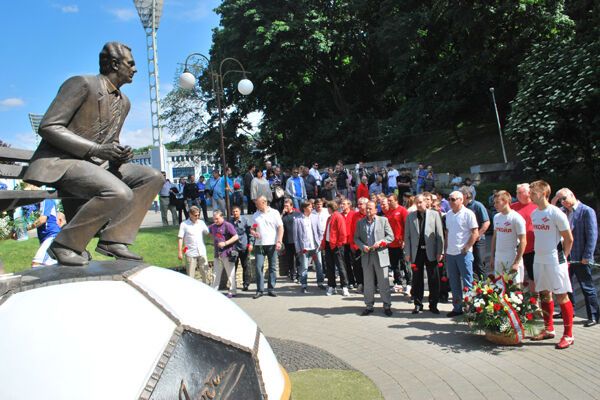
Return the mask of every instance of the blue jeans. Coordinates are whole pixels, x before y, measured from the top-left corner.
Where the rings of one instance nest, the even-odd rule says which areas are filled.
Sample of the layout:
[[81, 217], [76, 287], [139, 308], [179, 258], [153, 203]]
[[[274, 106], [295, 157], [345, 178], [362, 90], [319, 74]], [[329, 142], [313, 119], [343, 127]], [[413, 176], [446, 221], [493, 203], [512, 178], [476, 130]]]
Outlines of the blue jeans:
[[268, 260], [268, 271], [269, 275], [268, 286], [268, 291], [270, 292], [274, 290], [276, 282], [276, 254], [275, 245], [257, 245], [255, 248], [255, 256], [257, 288], [257, 292], [264, 292], [264, 268], [265, 256]]
[[324, 284], [324, 274], [322, 264], [320, 260], [319, 253], [315, 250], [309, 250], [306, 254], [298, 253], [299, 264], [300, 270], [297, 272], [300, 276], [300, 282], [303, 288], [307, 286], [308, 263], [310, 263], [311, 258], [314, 259], [315, 263], [317, 278], [317, 284]]
[[453, 311], [458, 312], [462, 312], [463, 287], [472, 288], [473, 274], [473, 254], [469, 251], [467, 254], [451, 255], [446, 255], [446, 267], [453, 299]]

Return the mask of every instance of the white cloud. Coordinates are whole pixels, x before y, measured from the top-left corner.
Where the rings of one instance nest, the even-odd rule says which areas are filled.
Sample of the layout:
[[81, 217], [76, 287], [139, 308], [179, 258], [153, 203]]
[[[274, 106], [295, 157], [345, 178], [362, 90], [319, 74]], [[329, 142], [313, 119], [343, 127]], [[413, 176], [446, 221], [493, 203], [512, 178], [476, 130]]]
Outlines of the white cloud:
[[0, 100], [0, 107], [5, 108], [9, 108], [20, 107], [24, 105], [25, 103], [23, 99], [19, 98], [7, 98]]
[[174, 16], [177, 19], [183, 19], [187, 21], [198, 21], [214, 15], [213, 10], [222, 3], [218, 0], [200, 0], [202, 1], [197, 1], [195, 6], [190, 7], [189, 3], [185, 2], [178, 2], [174, 1], [169, 5], [175, 8], [174, 12], [169, 14]]
[[131, 146], [133, 148], [138, 148], [147, 146], [152, 144], [152, 132], [150, 128], [142, 128], [144, 129], [126, 130], [122, 131], [120, 135], [120, 144]]
[[79, 11], [79, 9], [77, 5], [63, 5], [65, 6], [60, 6], [61, 11], [64, 13], [78, 13]]
[[115, 16], [118, 20], [125, 22], [129, 21], [136, 18], [137, 17], [137, 13], [134, 9], [130, 8], [115, 8], [117, 9], [112, 9], [108, 11]]
[[35, 150], [40, 140], [41, 140], [39, 136], [32, 131], [25, 133], [18, 133], [12, 136], [16, 139], [16, 143], [10, 143], [15, 147], [22, 149], [31, 150]]

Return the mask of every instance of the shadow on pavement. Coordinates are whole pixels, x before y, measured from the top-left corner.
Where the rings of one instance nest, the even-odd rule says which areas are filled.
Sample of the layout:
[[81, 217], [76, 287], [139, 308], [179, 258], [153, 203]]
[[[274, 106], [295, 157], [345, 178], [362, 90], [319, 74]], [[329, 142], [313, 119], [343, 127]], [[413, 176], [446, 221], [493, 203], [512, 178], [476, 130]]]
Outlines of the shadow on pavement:
[[517, 346], [501, 346], [490, 343], [482, 335], [471, 332], [466, 326], [455, 323], [437, 323], [425, 321], [410, 321], [402, 325], [392, 325], [388, 328], [399, 329], [418, 329], [429, 332], [428, 334], [405, 336], [405, 340], [416, 341], [423, 341], [427, 343], [436, 345], [447, 351], [454, 353], [472, 352], [473, 351], [484, 352], [493, 355], [498, 355], [508, 351], [514, 351]]
[[[364, 310], [364, 306], [348, 306], [346, 307], [312, 307], [290, 308], [289, 311], [296, 312], [303, 312], [310, 313], [322, 316], [327, 318], [331, 315], [344, 315], [351, 314], [358, 315]], [[377, 315], [379, 314], [383, 315], [383, 311], [376, 309], [373, 315]]]

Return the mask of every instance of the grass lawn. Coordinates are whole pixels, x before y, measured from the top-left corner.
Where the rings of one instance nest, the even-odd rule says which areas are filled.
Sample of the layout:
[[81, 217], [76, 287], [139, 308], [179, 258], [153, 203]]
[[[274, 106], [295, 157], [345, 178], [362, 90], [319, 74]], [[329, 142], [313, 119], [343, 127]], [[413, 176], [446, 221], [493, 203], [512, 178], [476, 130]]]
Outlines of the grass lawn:
[[357, 371], [320, 369], [311, 369], [309, 370], [297, 371], [289, 374], [292, 385], [292, 396], [294, 400], [312, 400], [317, 399], [340, 400], [378, 400], [384, 398], [372, 381], [363, 374]]
[[[183, 265], [182, 261], [178, 260], [177, 255], [177, 239], [178, 227], [159, 227], [155, 228], [145, 228], [140, 230], [135, 242], [131, 247], [133, 251], [143, 256], [146, 263], [162, 267], [173, 267]], [[18, 272], [30, 268], [31, 260], [40, 245], [36, 237], [28, 240], [24, 241], [4, 240], [0, 242], [0, 259], [4, 264], [5, 272]], [[110, 258], [94, 252], [98, 239], [94, 238], [86, 248], [91, 253], [94, 260], [110, 260]], [[213, 250], [211, 238], [205, 238], [205, 243], [207, 243], [207, 253], [209, 260], [213, 260]]]

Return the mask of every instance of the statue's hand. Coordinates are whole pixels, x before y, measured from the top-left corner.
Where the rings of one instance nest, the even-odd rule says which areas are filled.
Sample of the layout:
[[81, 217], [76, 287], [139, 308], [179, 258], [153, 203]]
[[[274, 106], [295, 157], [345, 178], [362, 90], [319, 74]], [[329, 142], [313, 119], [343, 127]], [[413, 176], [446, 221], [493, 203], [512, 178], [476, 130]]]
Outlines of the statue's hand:
[[121, 146], [122, 152], [123, 152], [121, 157], [119, 161], [122, 163], [126, 163], [130, 161], [133, 157], [134, 156], [133, 149], [129, 146]]
[[88, 154], [93, 157], [95, 157], [106, 160], [114, 162], [120, 162], [125, 155], [124, 148], [116, 143], [108, 143], [104, 144], [95, 144], [90, 150]]

